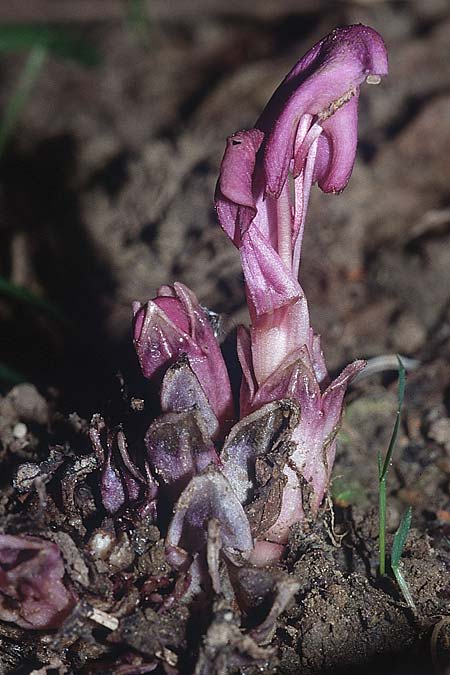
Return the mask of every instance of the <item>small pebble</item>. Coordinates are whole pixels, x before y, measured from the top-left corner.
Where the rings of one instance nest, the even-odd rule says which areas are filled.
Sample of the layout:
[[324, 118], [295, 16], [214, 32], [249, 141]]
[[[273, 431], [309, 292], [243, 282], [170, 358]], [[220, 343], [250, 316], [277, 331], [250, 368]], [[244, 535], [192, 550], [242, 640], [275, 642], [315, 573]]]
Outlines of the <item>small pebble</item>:
[[97, 530], [90, 539], [89, 543], [89, 547], [92, 555], [101, 559], [105, 559], [108, 555], [114, 543], [114, 538], [112, 534], [103, 530]]
[[13, 435], [16, 439], [20, 440], [24, 439], [27, 434], [28, 430], [26, 424], [22, 423], [24, 422], [19, 422], [14, 426], [13, 431]]
[[450, 451], [450, 418], [439, 418], [432, 423], [428, 432], [428, 436], [437, 443], [442, 446], [448, 451]]

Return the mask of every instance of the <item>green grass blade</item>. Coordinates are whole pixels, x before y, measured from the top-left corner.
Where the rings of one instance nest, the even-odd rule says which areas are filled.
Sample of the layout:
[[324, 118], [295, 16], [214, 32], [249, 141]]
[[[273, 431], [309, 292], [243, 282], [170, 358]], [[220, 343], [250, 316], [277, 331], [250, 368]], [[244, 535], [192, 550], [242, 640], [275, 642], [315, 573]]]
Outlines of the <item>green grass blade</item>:
[[379, 482], [379, 572], [382, 577], [386, 574], [386, 477]]
[[382, 455], [380, 450], [378, 450], [377, 457], [378, 475], [379, 483], [382, 479], [383, 463], [383, 460]]
[[398, 404], [395, 423], [391, 436], [387, 452], [383, 463], [381, 452], [379, 451], [377, 456], [379, 489], [379, 571], [382, 576], [386, 574], [386, 516], [387, 488], [386, 484], [388, 471], [396, 444], [400, 424], [401, 414], [404, 399], [406, 383], [406, 377], [405, 368], [399, 356], [397, 357], [399, 369], [398, 392]]
[[98, 65], [100, 59], [98, 51], [84, 38], [73, 32], [56, 25], [38, 24], [12, 24], [0, 26], [0, 52], [18, 52], [33, 49], [40, 46], [56, 56], [75, 61], [87, 67]]
[[26, 381], [26, 378], [15, 370], [4, 364], [0, 363], [0, 380], [9, 384], [18, 384]]
[[16, 285], [10, 282], [0, 275], [0, 293], [16, 301], [27, 304], [45, 313], [61, 322], [65, 323], [69, 320], [64, 315], [55, 305], [31, 292], [27, 289]]
[[407, 604], [414, 613], [418, 612], [417, 611], [416, 607], [407, 583], [400, 568], [398, 567], [392, 568], [394, 575], [399, 586], [402, 594]]
[[44, 46], [36, 46], [31, 51], [20, 75], [16, 89], [8, 102], [0, 124], [0, 157], [8, 141], [14, 131], [21, 114], [27, 102], [32, 89], [39, 75], [44, 64], [47, 52]]
[[401, 558], [404, 546], [411, 526], [412, 508], [413, 507], [409, 506], [403, 516], [399, 526], [394, 536], [391, 554], [391, 567], [393, 568], [397, 567]]
[[31, 49], [39, 45], [46, 46], [49, 39], [49, 29], [43, 26], [28, 24], [9, 24], [7, 25], [0, 25], [0, 52], [18, 52]]
[[384, 479], [388, 471], [397, 439], [400, 424], [401, 414], [404, 398], [406, 383], [406, 373], [405, 368], [399, 356], [398, 358], [399, 368], [398, 393], [398, 404], [395, 423], [384, 462], [382, 470], [379, 476], [380, 481]]

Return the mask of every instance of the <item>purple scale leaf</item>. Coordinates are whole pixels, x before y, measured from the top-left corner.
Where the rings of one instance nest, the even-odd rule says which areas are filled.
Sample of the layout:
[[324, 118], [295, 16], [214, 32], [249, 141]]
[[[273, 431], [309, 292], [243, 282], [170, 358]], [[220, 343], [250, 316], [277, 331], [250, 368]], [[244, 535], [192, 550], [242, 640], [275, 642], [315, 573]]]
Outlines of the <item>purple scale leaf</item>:
[[228, 480], [241, 503], [246, 504], [251, 498], [255, 486], [256, 462], [257, 458], [264, 458], [270, 453], [274, 452], [277, 444], [285, 433], [296, 424], [299, 414], [297, 406], [289, 401], [278, 400], [272, 403], [268, 403], [243, 419], [235, 425], [226, 439], [221, 454], [221, 458], [223, 465], [222, 471]]
[[119, 451], [122, 465], [121, 470], [121, 475], [123, 482], [125, 485], [128, 498], [131, 502], [138, 500], [141, 495], [146, 482], [144, 477], [131, 460], [129, 453], [125, 435], [122, 430], [119, 430], [117, 434], [117, 444]]
[[106, 453], [106, 458], [101, 473], [100, 487], [101, 491], [103, 505], [108, 513], [113, 514], [117, 512], [124, 504], [126, 500], [124, 485], [119, 473], [112, 465], [112, 452], [109, 448]]
[[[124, 432], [120, 429], [115, 432], [108, 432], [103, 418], [98, 414], [93, 416], [89, 432], [90, 437], [100, 469], [100, 491], [103, 505], [108, 513], [115, 514], [125, 505], [129, 506], [133, 502], [144, 501], [144, 504], [140, 504], [139, 509], [145, 511], [147, 503], [151, 512], [155, 509], [151, 505], [156, 497], [156, 486], [150, 474], [144, 475], [132, 460], [130, 456], [126, 439]], [[102, 437], [106, 447], [105, 451], [102, 442]]]
[[[292, 440], [297, 446], [291, 456], [289, 466], [285, 467], [286, 482], [279, 518], [267, 534], [268, 540], [286, 544], [290, 526], [302, 519], [305, 507], [315, 516], [328, 488], [331, 472], [335, 457], [336, 437], [341, 421], [344, 395], [349, 382], [365, 365], [365, 361], [357, 361], [347, 367], [322, 395], [315, 390], [314, 396], [306, 396], [305, 391], [301, 393], [304, 403], [301, 407], [300, 421], [292, 433]], [[299, 393], [302, 388], [301, 378], [308, 376], [309, 381], [308, 389], [312, 381], [311, 374], [311, 365], [304, 361], [300, 364], [294, 364], [294, 368], [300, 368]], [[308, 499], [306, 505], [302, 494], [304, 484], [308, 485]]]
[[176, 505], [173, 517], [169, 527], [166, 542], [169, 550], [173, 547], [180, 549], [191, 555], [205, 549], [207, 541], [208, 522], [214, 518], [220, 524], [220, 534], [225, 552], [229, 549], [243, 552], [250, 551], [253, 545], [249, 522], [242, 506], [227, 479], [219, 471], [209, 470], [204, 473], [193, 478], [181, 495]]
[[165, 487], [172, 499], [176, 499], [192, 478], [211, 464], [216, 465], [220, 462], [201, 416], [195, 411], [185, 411], [178, 413], [166, 413], [152, 423], [147, 432], [145, 442], [148, 454], [148, 460], [151, 468], [161, 485]]
[[163, 412], [181, 412], [192, 409], [198, 410], [205, 424], [210, 437], [214, 438], [218, 435], [220, 430], [218, 421], [209, 403], [205, 393], [198, 379], [192, 370], [187, 359], [181, 358], [172, 366], [167, 371], [163, 379], [160, 396], [161, 408]]

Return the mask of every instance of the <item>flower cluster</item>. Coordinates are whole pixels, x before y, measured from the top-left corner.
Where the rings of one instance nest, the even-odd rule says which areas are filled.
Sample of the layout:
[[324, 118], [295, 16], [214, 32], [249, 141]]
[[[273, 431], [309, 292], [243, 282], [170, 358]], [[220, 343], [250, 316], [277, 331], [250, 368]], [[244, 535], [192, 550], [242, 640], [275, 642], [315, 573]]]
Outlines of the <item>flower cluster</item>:
[[[185, 560], [179, 549], [198, 552], [201, 540], [206, 547], [208, 521], [218, 520], [224, 549], [244, 552], [253, 562], [262, 563], [281, 556], [291, 525], [308, 515], [316, 515], [328, 487], [343, 406], [343, 398], [349, 382], [365, 365], [363, 361], [352, 362], [333, 382], [328, 375], [318, 337], [311, 329], [307, 301], [298, 280], [302, 241], [311, 186], [316, 182], [323, 191], [338, 193], [346, 187], [355, 161], [359, 90], [363, 82], [377, 84], [387, 72], [386, 48], [380, 35], [366, 26], [356, 25], [334, 31], [313, 47], [291, 70], [272, 97], [253, 129], [238, 132], [228, 139], [214, 199], [220, 225], [240, 252], [251, 326], [238, 328], [237, 347], [243, 374], [240, 397], [239, 422], [229, 431], [233, 408], [226, 367], [206, 315], [191, 292], [180, 284], [159, 290], [157, 299], [135, 309], [135, 344], [143, 372], [148, 377], [165, 371], [161, 399], [164, 416], [152, 424], [146, 438], [150, 464], [158, 481], [177, 502], [168, 537], [172, 559]], [[230, 431], [219, 456], [212, 441]]]

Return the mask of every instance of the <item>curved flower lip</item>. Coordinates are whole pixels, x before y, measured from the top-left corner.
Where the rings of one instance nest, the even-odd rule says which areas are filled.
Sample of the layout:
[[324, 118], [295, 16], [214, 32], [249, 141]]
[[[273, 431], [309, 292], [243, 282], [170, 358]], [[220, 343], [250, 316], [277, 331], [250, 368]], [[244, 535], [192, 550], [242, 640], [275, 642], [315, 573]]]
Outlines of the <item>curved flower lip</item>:
[[228, 139], [221, 167], [219, 180], [216, 188], [215, 201], [216, 209], [221, 226], [236, 246], [240, 248], [242, 265], [248, 293], [257, 314], [263, 314], [288, 304], [292, 304], [303, 295], [299, 284], [264, 233], [252, 223], [257, 211], [254, 194], [254, 175], [258, 149], [263, 141], [263, 133], [255, 129], [239, 132]]
[[[255, 126], [265, 134], [263, 152], [267, 194], [278, 198], [285, 182], [289, 168], [298, 124], [303, 115], [310, 114], [322, 124], [327, 140], [322, 141], [322, 147], [328, 140], [331, 163], [320, 185], [326, 191], [341, 191], [349, 178], [354, 159], [354, 130], [357, 120], [356, 103], [349, 105], [352, 98], [358, 94], [359, 87], [366, 79], [374, 83], [388, 72], [386, 47], [382, 38], [375, 30], [363, 25], [354, 25], [344, 28], [338, 28], [317, 43], [293, 68], [275, 92]], [[352, 139], [351, 148], [345, 152], [346, 166], [342, 168], [334, 155], [340, 153], [349, 132]]]

